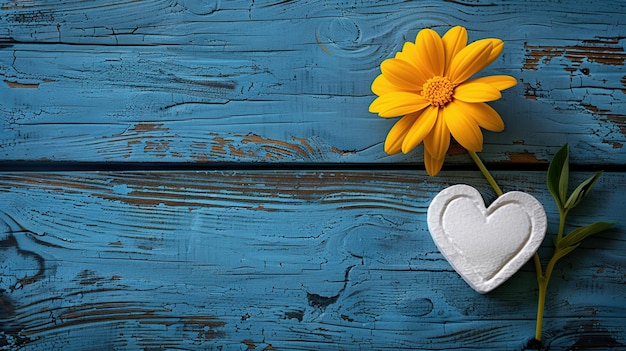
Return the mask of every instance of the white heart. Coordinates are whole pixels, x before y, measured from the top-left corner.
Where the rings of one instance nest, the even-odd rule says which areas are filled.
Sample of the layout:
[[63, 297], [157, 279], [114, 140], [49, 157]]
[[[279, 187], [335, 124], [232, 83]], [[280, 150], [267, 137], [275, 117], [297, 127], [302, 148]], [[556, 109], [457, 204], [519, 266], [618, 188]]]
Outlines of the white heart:
[[427, 221], [430, 232], [435, 243], [443, 255], [463, 279], [473, 288], [480, 293], [486, 293], [494, 289], [512, 276], [532, 257], [543, 241], [547, 227], [546, 214], [540, 202], [528, 193], [515, 191], [504, 194], [497, 198], [487, 209], [479, 192], [471, 186], [460, 184], [445, 188], [433, 199], [428, 209]]

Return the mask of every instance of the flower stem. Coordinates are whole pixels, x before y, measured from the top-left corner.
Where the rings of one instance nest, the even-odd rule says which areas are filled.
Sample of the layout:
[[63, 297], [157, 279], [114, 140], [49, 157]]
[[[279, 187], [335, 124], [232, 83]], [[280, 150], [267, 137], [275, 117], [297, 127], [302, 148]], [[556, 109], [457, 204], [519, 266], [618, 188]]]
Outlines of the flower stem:
[[[544, 276], [539, 255], [536, 251], [533, 257], [534, 261], [539, 288], [536, 326], [535, 339], [541, 343], [542, 331], [543, 317], [547, 292], [547, 286], [555, 264], [558, 259], [557, 253], [556, 251], [546, 268], [545, 276]], [[491, 174], [487, 169], [484, 164], [476, 153], [468, 150], [469, 155], [478, 167], [495, 192], [498, 197], [504, 194]], [[561, 213], [561, 219], [559, 228], [558, 239], [562, 238], [566, 213]]]
[[498, 185], [493, 177], [487, 169], [479, 157], [475, 152], [471, 151], [468, 150], [469, 155], [476, 164], [480, 170], [483, 175], [489, 183], [494, 190], [497, 196], [499, 196], [503, 195], [503, 193], [501, 189]]

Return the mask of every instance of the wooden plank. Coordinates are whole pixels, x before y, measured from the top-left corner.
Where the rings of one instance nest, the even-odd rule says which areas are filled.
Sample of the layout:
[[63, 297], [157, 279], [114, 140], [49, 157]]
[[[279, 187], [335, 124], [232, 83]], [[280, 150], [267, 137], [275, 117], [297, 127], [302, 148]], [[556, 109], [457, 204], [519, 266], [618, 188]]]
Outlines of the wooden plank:
[[[626, 12], [620, 1], [501, 1], [338, 2], [302, 1], [265, 2], [233, 1], [95, 1], [6, 1], [1, 3], [0, 38], [0, 114], [0, 160], [46, 161], [243, 162], [419, 162], [421, 152], [390, 157], [384, 154], [381, 143], [394, 121], [381, 119], [367, 111], [373, 96], [369, 89], [382, 60], [391, 56], [421, 28], [432, 27], [441, 33], [454, 24], [467, 25], [472, 40], [495, 35], [506, 42], [505, 52], [484, 74], [507, 74], [517, 77], [521, 84], [505, 93], [503, 99], [493, 104], [506, 121], [507, 129], [502, 134], [486, 133], [485, 160], [508, 163], [543, 163], [566, 141], [578, 151], [572, 155], [576, 164], [623, 164], [626, 158], [624, 105], [626, 86], [624, 39], [621, 24], [626, 23]], [[466, 165], [468, 158], [456, 154], [449, 162]]]
[[[520, 350], [534, 334], [536, 291], [533, 268], [530, 264], [501, 287], [484, 296], [473, 291], [454, 273], [435, 247], [425, 225], [426, 208], [431, 198], [445, 186], [462, 182], [477, 186], [490, 202], [494, 196], [477, 172], [446, 172], [432, 179], [418, 172], [227, 171], [221, 172], [174, 172], [0, 173], [0, 265], [2, 273], [0, 296], [0, 345], [13, 349], [41, 350], [128, 349], [226, 350], [458, 350]], [[594, 347], [623, 349], [626, 344], [626, 281], [624, 223], [619, 223], [615, 228], [588, 241], [558, 265], [551, 284], [546, 309], [546, 341], [552, 350]], [[626, 199], [618, 190], [626, 187], [626, 173], [605, 173], [581, 208], [570, 213], [571, 224], [580, 226], [598, 220], [622, 220]], [[495, 172], [504, 191], [526, 190], [545, 204], [551, 230], [555, 230], [558, 221], [541, 172]], [[547, 238], [541, 255], [545, 258], [551, 242]], [[576, 182], [589, 175], [576, 173]]]

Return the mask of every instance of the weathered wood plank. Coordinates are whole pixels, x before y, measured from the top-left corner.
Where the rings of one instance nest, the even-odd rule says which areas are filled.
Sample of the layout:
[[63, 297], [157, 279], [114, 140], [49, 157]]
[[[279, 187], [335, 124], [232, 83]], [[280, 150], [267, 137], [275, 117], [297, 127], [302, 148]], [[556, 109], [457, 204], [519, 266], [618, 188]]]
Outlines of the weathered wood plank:
[[[183, 1], [130, 1], [5, 1], [0, 4], [0, 97], [0, 131], [0, 160], [223, 162], [420, 162], [420, 153], [387, 157], [380, 146], [393, 121], [377, 118], [366, 110], [374, 95], [368, 90], [382, 60], [395, 52], [421, 28], [430, 26], [441, 32], [456, 24], [468, 26], [472, 40], [489, 36], [501, 37], [507, 43], [503, 56], [486, 72], [514, 75], [521, 82], [494, 105], [505, 118], [507, 130], [499, 134], [487, 133], [484, 159], [509, 163], [546, 162], [557, 148], [567, 141], [577, 150], [572, 161], [583, 164], [625, 164], [626, 150], [623, 146], [626, 133], [624, 108], [626, 85], [624, 38], [621, 25], [626, 22], [626, 10], [620, 1], [483, 1], [390, 1], [383, 4], [373, 1], [273, 1]], [[466, 156], [451, 157], [452, 163], [468, 163]]]
[[[479, 187], [490, 201], [494, 196], [477, 172], [444, 172], [440, 177], [426, 178], [419, 172], [353, 172], [236, 171], [230, 172], [180, 172], [0, 173], [0, 347], [28, 350], [141, 349], [220, 350], [457, 350], [520, 350], [534, 334], [536, 285], [531, 264], [494, 292], [483, 296], [474, 292], [454, 273], [432, 243], [425, 224], [426, 207], [434, 194], [447, 185], [463, 182]], [[624, 223], [619, 223], [614, 229], [587, 242], [558, 265], [548, 296], [546, 335], [551, 350], [578, 349], [584, 345], [626, 347], [626, 299], [624, 285], [626, 281]], [[605, 173], [583, 206], [570, 214], [571, 224], [586, 224], [596, 220], [622, 220], [626, 199], [618, 190], [626, 186], [625, 173]], [[551, 228], [557, 227], [555, 209], [544, 186], [544, 173], [495, 172], [504, 190], [527, 190], [546, 205]], [[576, 174], [577, 181], [588, 174]]]

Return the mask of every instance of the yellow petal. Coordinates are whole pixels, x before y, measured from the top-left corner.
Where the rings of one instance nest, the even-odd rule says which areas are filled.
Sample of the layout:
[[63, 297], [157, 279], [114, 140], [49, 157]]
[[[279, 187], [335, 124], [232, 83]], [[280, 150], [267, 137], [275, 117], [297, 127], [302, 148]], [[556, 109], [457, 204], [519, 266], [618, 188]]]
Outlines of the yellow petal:
[[499, 90], [491, 85], [483, 83], [471, 82], [467, 82], [462, 84], [455, 88], [453, 96], [456, 99], [467, 102], [484, 102], [497, 100], [502, 96]]
[[489, 84], [490, 85], [501, 91], [507, 89], [516, 85], [518, 80], [510, 76], [502, 75], [495, 75], [493, 76], [488, 76], [475, 79], [465, 82], [468, 83], [472, 83], [472, 82]]
[[415, 43], [418, 55], [416, 58], [416, 63], [418, 67], [422, 67], [429, 77], [438, 76], [442, 76], [444, 71], [445, 63], [445, 56], [443, 42], [438, 33], [431, 29], [422, 29], [417, 35]]
[[479, 126], [487, 130], [495, 132], [501, 132], [504, 128], [504, 123], [498, 112], [490, 106], [484, 103], [468, 103], [460, 101], [455, 101], [461, 110], [465, 111], [467, 115], [471, 117]]
[[[419, 79], [424, 82], [429, 79], [433, 77], [433, 74], [428, 72], [424, 67], [423, 59], [422, 61], [419, 57], [416, 45], [410, 42], [406, 42], [403, 47], [401, 52], [396, 53], [396, 58], [403, 60], [411, 64], [416, 71]], [[419, 88], [421, 89], [421, 85]]]
[[397, 122], [394, 125], [389, 132], [387, 136], [385, 141], [384, 148], [385, 152], [390, 155], [399, 153], [401, 150], [403, 141], [410, 128], [416, 120], [420, 115], [420, 113], [412, 113], [403, 117]]
[[370, 112], [377, 113], [382, 117], [396, 117], [419, 111], [427, 107], [431, 103], [418, 94], [407, 92], [391, 92], [378, 97], [370, 104], [369, 109]]
[[450, 29], [442, 38], [443, 43], [444, 47], [445, 57], [445, 66], [449, 67], [452, 60], [460, 50], [462, 50], [467, 44], [468, 36], [465, 27], [457, 26]]
[[452, 82], [454, 84], [460, 84], [485, 67], [492, 50], [492, 45], [491, 41], [480, 40], [472, 43], [464, 48], [453, 58], [449, 68], [448, 77]]
[[415, 44], [411, 42], [405, 42], [401, 51], [397, 53], [395, 57], [406, 61], [413, 64], [414, 63], [414, 59], [417, 55], [417, 50]]
[[478, 125], [461, 107], [462, 105], [452, 102], [444, 107], [443, 116], [450, 131], [455, 140], [457, 140], [466, 150], [477, 152], [482, 150], [482, 145], [483, 139], [482, 134]]
[[[423, 66], [420, 66], [419, 59], [417, 59], [417, 51], [414, 53], [400, 52], [396, 53], [396, 59], [404, 61], [410, 64], [412, 68], [411, 73], [416, 76], [417, 82], [421, 82], [415, 89], [421, 91], [424, 84], [429, 78], [433, 78], [431, 74], [427, 73]], [[414, 47], [416, 45], [412, 43], [405, 43], [408, 44], [413, 44]]]
[[481, 39], [485, 41], [490, 41], [492, 45], [492, 49], [490, 55], [485, 64], [481, 69], [484, 68], [490, 64], [494, 61], [495, 61], [502, 51], [504, 46], [504, 42], [502, 40], [495, 38], [489, 38], [485, 39]]
[[402, 152], [406, 154], [419, 145], [423, 140], [431, 131], [434, 125], [438, 115], [438, 108], [430, 106], [419, 116], [408, 132], [403, 142], [402, 148]]
[[398, 91], [398, 88], [390, 82], [389, 81], [385, 76], [381, 74], [381, 75], [377, 76], [373, 82], [371, 88], [372, 92], [378, 96], [380, 96], [384, 94], [396, 91]]
[[448, 128], [442, 115], [443, 113], [443, 109], [439, 109], [438, 117], [431, 131], [424, 139], [424, 145], [425, 151], [435, 159], [442, 159], [444, 158], [449, 147], [450, 141], [450, 132]]
[[426, 170], [430, 177], [431, 176], [436, 176], [440, 171], [444, 162], [445, 158], [437, 159], [433, 158], [432, 156], [425, 152], [424, 155], [424, 162]]
[[405, 91], [413, 91], [418, 92], [422, 90], [422, 87], [426, 80], [418, 70], [414, 68], [414, 66], [407, 62], [401, 59], [393, 58], [395, 59], [388, 59], [382, 62], [380, 66], [383, 75], [394, 85]]

